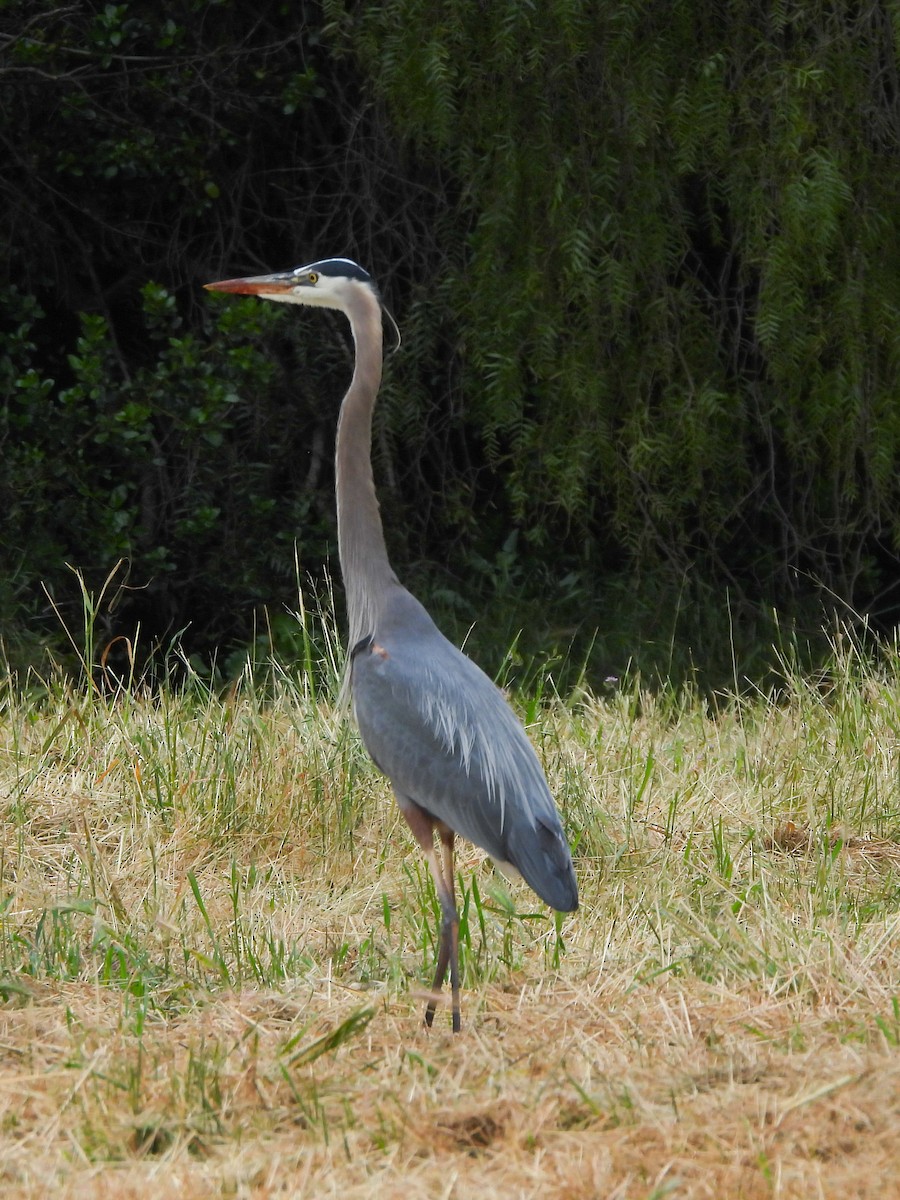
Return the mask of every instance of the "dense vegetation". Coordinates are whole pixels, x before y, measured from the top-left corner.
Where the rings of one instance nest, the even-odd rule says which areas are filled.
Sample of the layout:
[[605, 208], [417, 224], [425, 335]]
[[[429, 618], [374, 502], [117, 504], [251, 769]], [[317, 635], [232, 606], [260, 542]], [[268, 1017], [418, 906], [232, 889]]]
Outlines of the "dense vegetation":
[[37, 707], [0, 676], [0, 1045], [0, 1189], [7, 1200], [257, 1200], [289, 1196], [392, 1200], [534, 1197], [544, 1200], [883, 1199], [900, 1173], [897, 1096], [900, 1079], [900, 853], [897, 796], [900, 660], [895, 647], [876, 666], [846, 638], [830, 657], [831, 686], [789, 675], [779, 704], [759, 693], [710, 705], [691, 690], [626, 688], [523, 706], [573, 847], [581, 899], [579, 912], [555, 919], [522, 882], [507, 884], [470, 843], [457, 843], [464, 1029], [455, 1036], [444, 1008], [429, 1031], [421, 1022], [441, 918], [429, 871], [382, 777], [325, 690], [317, 703], [308, 676], [281, 675], [261, 692], [261, 673], [219, 693], [192, 679], [183, 689], [122, 689], [111, 695], [62, 679]]
[[694, 625], [724, 611], [795, 610], [822, 593], [892, 625], [897, 602], [900, 315], [897, 28], [888, 5], [652, 3], [386, 0], [383, 4], [201, 2], [27, 3], [0, 11], [3, 196], [0, 397], [0, 617], [7, 639], [42, 638], [57, 624], [40, 583], [65, 613], [79, 595], [69, 563], [97, 590], [120, 558], [106, 633], [169, 639], [184, 628], [187, 648], [204, 652], [249, 640], [263, 605], [274, 615], [295, 599], [295, 538], [301, 571], [320, 576], [333, 542], [330, 459], [336, 400], [347, 377], [348, 353], [341, 326], [247, 302], [209, 302], [199, 287], [207, 279], [347, 252], [373, 270], [404, 327], [404, 351], [390, 365], [375, 447], [394, 558], [465, 623], [478, 593], [542, 600], [548, 628], [578, 620], [641, 635], [669, 635], [673, 596]]

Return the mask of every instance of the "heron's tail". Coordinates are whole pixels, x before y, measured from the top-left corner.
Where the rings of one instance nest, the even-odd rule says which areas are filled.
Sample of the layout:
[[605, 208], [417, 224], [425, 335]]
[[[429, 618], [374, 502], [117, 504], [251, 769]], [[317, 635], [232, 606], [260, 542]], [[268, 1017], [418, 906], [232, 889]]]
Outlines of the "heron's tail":
[[553, 828], [538, 817], [534, 826], [521, 826], [510, 831], [507, 844], [508, 860], [520, 873], [532, 889], [551, 907], [562, 912], [572, 912], [578, 909], [578, 890], [570, 850], [561, 827]]

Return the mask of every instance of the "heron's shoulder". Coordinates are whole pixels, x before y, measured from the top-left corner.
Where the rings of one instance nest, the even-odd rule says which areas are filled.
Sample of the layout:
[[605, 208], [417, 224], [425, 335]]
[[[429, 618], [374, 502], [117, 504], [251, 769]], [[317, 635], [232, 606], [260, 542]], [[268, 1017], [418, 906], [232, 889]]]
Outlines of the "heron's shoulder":
[[353, 662], [352, 686], [358, 703], [366, 708], [399, 705], [411, 713], [415, 711], [428, 727], [439, 727], [451, 741], [476, 735], [478, 730], [490, 729], [498, 736], [502, 730], [510, 741], [525, 741], [525, 735], [502, 693], [481, 668], [443, 635], [422, 607], [411, 597], [413, 605], [403, 604], [406, 621], [378, 623], [373, 636], [362, 645]]
[[423, 604], [404, 587], [398, 584], [391, 586], [379, 605], [375, 634], [383, 638], [403, 639], [403, 637], [440, 635], [440, 631]]
[[397, 587], [382, 607], [373, 632], [372, 643], [397, 660], [397, 665], [406, 664], [422, 677], [430, 675], [438, 679], [465, 678], [471, 686], [484, 682], [492, 691], [496, 690], [478, 666], [442, 633], [423, 605], [403, 587]]

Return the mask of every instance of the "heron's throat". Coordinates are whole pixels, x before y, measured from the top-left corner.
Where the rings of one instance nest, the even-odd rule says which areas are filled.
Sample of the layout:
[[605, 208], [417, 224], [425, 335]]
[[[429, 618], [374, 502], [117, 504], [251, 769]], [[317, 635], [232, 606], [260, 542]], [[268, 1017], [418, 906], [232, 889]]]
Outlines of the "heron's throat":
[[348, 309], [356, 350], [354, 374], [341, 408], [336, 441], [336, 488], [339, 553], [347, 600], [349, 624], [349, 642], [351, 646], [374, 631], [381, 603], [396, 578], [388, 560], [371, 465], [372, 417], [382, 373], [382, 331], [380, 306], [374, 296], [361, 290]]

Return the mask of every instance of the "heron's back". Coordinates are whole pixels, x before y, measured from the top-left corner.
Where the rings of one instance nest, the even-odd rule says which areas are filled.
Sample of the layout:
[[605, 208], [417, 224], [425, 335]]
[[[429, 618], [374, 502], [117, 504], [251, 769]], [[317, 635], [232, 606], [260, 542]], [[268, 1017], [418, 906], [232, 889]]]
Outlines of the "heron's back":
[[369, 753], [400, 795], [411, 800], [502, 863], [510, 863], [543, 900], [560, 911], [573, 911], [578, 905], [577, 887], [569, 848], [538, 758], [522, 726], [499, 690], [475, 664], [444, 638], [420, 603], [398, 584], [381, 610], [373, 635], [354, 649], [351, 686], [357, 722]]

